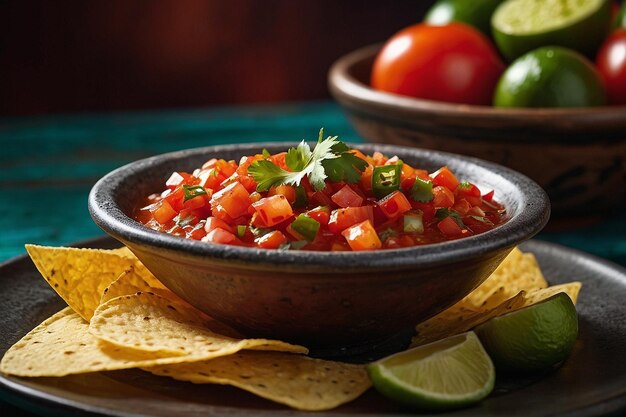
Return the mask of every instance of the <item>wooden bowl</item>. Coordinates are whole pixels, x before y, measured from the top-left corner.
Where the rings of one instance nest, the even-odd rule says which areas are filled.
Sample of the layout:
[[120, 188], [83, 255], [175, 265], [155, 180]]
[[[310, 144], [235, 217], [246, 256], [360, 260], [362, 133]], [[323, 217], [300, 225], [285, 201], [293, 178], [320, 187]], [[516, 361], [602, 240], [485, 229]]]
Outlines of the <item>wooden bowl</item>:
[[410, 164], [432, 171], [446, 164], [461, 178], [469, 180], [484, 190], [496, 189], [496, 198], [506, 207], [508, 220], [494, 229], [484, 233], [457, 240], [408, 248], [367, 252], [330, 252], [270, 250], [208, 243], [186, 239], [149, 229], [129, 216], [144, 196], [162, 190], [164, 182], [174, 170], [190, 171], [212, 157], [239, 160], [241, 156], [258, 153], [263, 147], [274, 153], [288, 149], [288, 143], [217, 146], [165, 154], [135, 162], [106, 175], [91, 189], [89, 208], [94, 221], [110, 235], [129, 247], [154, 275], [170, 289], [199, 309], [249, 336], [267, 337], [300, 343], [315, 348], [338, 348], [370, 345], [411, 329], [418, 323], [458, 301], [483, 281], [497, 266], [514, 246], [530, 238], [542, 229], [550, 216], [548, 197], [538, 185], [523, 175], [492, 163], [442, 152], [384, 145], [358, 145], [359, 149], [370, 154], [377, 150], [389, 155], [397, 155]]
[[605, 212], [623, 205], [626, 201], [626, 106], [565, 109], [505, 109], [482, 106], [464, 105], [417, 99], [374, 90], [369, 85], [371, 67], [381, 45], [373, 45], [358, 50], [341, 58], [332, 66], [328, 77], [330, 92], [340, 104], [357, 131], [367, 141], [441, 150], [490, 160], [526, 174], [546, 190], [551, 200], [554, 215], [576, 215]]

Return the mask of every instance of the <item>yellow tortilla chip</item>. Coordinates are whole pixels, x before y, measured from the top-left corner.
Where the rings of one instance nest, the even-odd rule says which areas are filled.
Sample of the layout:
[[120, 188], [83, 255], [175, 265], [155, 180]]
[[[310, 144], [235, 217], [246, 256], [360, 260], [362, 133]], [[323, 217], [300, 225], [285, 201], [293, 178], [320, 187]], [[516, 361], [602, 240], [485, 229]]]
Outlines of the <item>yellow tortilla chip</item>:
[[575, 305], [577, 303], [578, 295], [582, 286], [581, 282], [570, 282], [567, 283], [551, 286], [550, 287], [529, 292], [525, 297], [525, 306], [535, 304], [548, 298], [560, 292], [566, 293]]
[[136, 260], [108, 250], [67, 248], [48, 247], [33, 245], [26, 245], [27, 250], [36, 267], [50, 285], [67, 303], [70, 307], [86, 320], [90, 319], [100, 302], [100, 298], [104, 289], [110, 284], [124, 271], [136, 265]]
[[492, 274], [476, 289], [463, 299], [460, 303], [467, 308], [484, 310], [494, 308], [506, 300], [513, 297], [521, 291], [528, 292], [539, 289], [546, 288], [548, 284], [543, 275], [534, 255], [530, 253], [523, 253], [518, 248], [514, 248], [511, 252]]
[[458, 304], [442, 312], [428, 320], [416, 326], [416, 336], [413, 337], [411, 347], [413, 347], [425, 344], [468, 331], [477, 326], [493, 318], [517, 309], [524, 306], [524, 292], [522, 291], [513, 297], [490, 309], [480, 310], [471, 309]]
[[0, 371], [6, 374], [29, 377], [46, 377], [124, 369], [180, 362], [178, 357], [170, 358], [158, 353], [143, 352], [126, 349], [104, 342], [89, 334], [88, 329], [89, 324], [70, 308], [68, 307], [46, 320], [30, 332], [8, 350], [0, 363]]
[[223, 352], [233, 353], [243, 349], [251, 349], [281, 351], [297, 353], [308, 353], [306, 348], [278, 341], [265, 339], [234, 339], [209, 330], [218, 323], [212, 320], [207, 320], [196, 310], [184, 304], [162, 297], [151, 292], [138, 292], [138, 293], [112, 299], [98, 307], [91, 321], [89, 328], [91, 334], [105, 341], [122, 347], [149, 352], [156, 352], [169, 355], [203, 356], [218, 352], [217, 356], [223, 356]]
[[202, 384], [225, 384], [234, 386], [270, 400], [301, 410], [314, 411], [328, 410], [356, 399], [372, 385], [364, 366], [314, 359], [305, 356], [274, 352], [243, 351], [233, 355], [208, 361], [153, 367], [144, 369], [157, 375], [166, 376], [179, 380]]
[[165, 287], [153, 275], [141, 275], [137, 273], [136, 268], [131, 268], [123, 273], [112, 283], [105, 289], [99, 304], [103, 304], [112, 299], [122, 296], [135, 294], [139, 292], [151, 292], [164, 298], [185, 305], [188, 309], [193, 309], [203, 322], [211, 323], [212, 330], [219, 334], [228, 336], [234, 338], [245, 338], [241, 334], [228, 326], [214, 320], [204, 313], [196, 309], [184, 300]]
[[137, 292], [146, 292], [150, 291], [155, 292], [162, 291], [161, 295], [167, 298], [172, 297], [176, 297], [176, 295], [167, 289], [160, 281], [150, 274], [146, 276], [138, 273], [134, 267], [131, 268], [121, 273], [121, 275], [104, 289], [100, 302], [100, 305], [114, 298], [121, 296], [134, 294]]

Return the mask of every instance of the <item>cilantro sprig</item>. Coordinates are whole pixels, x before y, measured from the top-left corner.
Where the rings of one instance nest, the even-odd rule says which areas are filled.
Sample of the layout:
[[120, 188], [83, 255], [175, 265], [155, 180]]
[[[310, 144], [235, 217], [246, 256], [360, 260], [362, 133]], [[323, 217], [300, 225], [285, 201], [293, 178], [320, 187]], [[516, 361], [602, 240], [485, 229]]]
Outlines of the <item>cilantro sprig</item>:
[[289, 149], [285, 158], [285, 162], [290, 171], [285, 170], [267, 159], [260, 160], [252, 163], [248, 169], [248, 173], [252, 176], [257, 183], [257, 191], [262, 192], [268, 190], [272, 187], [285, 184], [286, 185], [298, 186], [304, 178], [307, 176], [311, 185], [317, 192], [325, 187], [325, 179], [335, 182], [342, 181], [350, 183], [358, 182], [360, 178], [360, 172], [364, 171], [367, 166], [367, 162], [350, 153], [350, 148], [334, 136], [323, 139], [323, 130], [321, 128], [317, 144], [312, 151], [307, 142], [303, 140], [297, 147]]

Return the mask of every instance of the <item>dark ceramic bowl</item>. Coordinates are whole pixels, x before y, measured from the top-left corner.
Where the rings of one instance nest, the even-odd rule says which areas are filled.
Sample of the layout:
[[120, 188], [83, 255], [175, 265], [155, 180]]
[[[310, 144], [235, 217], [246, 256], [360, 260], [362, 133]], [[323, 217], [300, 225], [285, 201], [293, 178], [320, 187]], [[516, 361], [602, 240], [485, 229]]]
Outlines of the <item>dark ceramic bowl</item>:
[[369, 85], [371, 67], [381, 45], [373, 45], [356, 51], [341, 58], [333, 65], [329, 73], [329, 87], [332, 94], [341, 105], [357, 131], [368, 141], [440, 150], [468, 155], [496, 162], [523, 173], [533, 179], [546, 190], [551, 200], [553, 212], [555, 216], [589, 214], [592, 206], [594, 213], [606, 212], [621, 206], [626, 202], [626, 123], [626, 106], [568, 109], [497, 109], [492, 107], [463, 105], [417, 99], [374, 90]]
[[206, 243], [186, 239], [151, 230], [129, 217], [141, 198], [164, 188], [164, 182], [174, 170], [191, 171], [212, 157], [239, 160], [240, 156], [258, 153], [263, 146], [271, 152], [279, 152], [294, 144], [275, 143], [220, 146], [175, 152], [137, 161], [109, 173], [94, 186], [89, 196], [89, 208], [94, 221], [105, 231], [131, 249], [142, 262], [170, 289], [199, 309], [249, 336], [277, 338], [316, 347], [339, 347], [371, 343], [387, 338], [412, 327], [464, 297], [490, 274], [514, 246], [530, 238], [542, 229], [549, 217], [549, 200], [541, 188], [525, 176], [495, 164], [447, 153], [380, 145], [357, 145], [367, 154], [377, 150], [389, 155], [397, 155], [409, 164], [431, 170], [447, 165], [461, 178], [474, 182], [483, 190], [496, 189], [496, 198], [506, 206], [508, 221], [490, 232], [454, 241], [411, 248], [370, 252], [328, 252], [267, 250]]

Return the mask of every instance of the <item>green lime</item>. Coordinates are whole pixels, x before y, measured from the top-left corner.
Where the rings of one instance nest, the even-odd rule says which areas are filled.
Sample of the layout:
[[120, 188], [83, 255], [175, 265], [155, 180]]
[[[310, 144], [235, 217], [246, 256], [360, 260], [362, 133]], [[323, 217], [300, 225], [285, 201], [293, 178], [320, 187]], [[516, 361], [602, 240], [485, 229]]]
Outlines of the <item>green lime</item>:
[[569, 356], [578, 334], [578, 320], [575, 306], [568, 295], [564, 293], [559, 293], [543, 301], [519, 310], [494, 318], [479, 326], [475, 330], [493, 361], [498, 371], [519, 372], [527, 373], [532, 372], [546, 371], [561, 363]]
[[554, 45], [567, 47], [578, 51], [590, 57], [594, 56], [599, 46], [607, 34], [611, 19], [611, 0], [507, 0], [498, 7], [494, 13], [491, 21], [494, 39], [504, 56], [512, 60], [531, 50], [544, 46]]
[[584, 107], [604, 105], [606, 101], [606, 94], [601, 76], [589, 60], [576, 52], [560, 47], [545, 47], [529, 52], [516, 60], [504, 71], [495, 89], [493, 105], [497, 107]]
[[428, 10], [424, 18], [424, 22], [432, 25], [445, 25], [454, 21], [468, 24], [478, 29], [486, 35], [491, 37], [491, 17], [495, 9], [504, 0], [439, 0]]
[[495, 380], [495, 373], [493, 364], [474, 332], [468, 332], [393, 355], [368, 366], [368, 371], [376, 389], [384, 395], [408, 406], [433, 410], [457, 408], [475, 403], [483, 399], [492, 391]]

